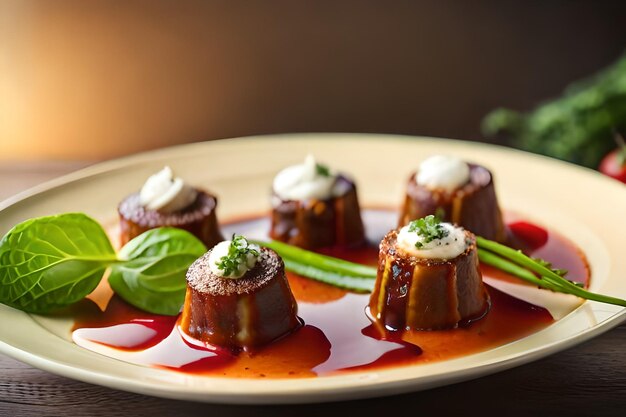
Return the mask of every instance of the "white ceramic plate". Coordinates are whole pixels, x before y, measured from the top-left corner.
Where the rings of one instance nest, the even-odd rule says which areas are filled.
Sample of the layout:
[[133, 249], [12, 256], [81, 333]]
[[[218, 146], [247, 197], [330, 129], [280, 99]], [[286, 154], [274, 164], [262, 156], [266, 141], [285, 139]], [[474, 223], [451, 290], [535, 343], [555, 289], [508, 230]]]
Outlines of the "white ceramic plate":
[[[492, 169], [502, 206], [540, 224], [547, 225], [584, 247], [592, 270], [592, 290], [626, 299], [626, 257], [622, 254], [625, 246], [626, 187], [594, 172], [550, 159], [504, 148], [449, 140], [377, 135], [335, 134], [309, 134], [236, 139], [174, 147], [99, 164], [32, 189], [0, 204], [0, 235], [17, 223], [31, 217], [71, 211], [83, 211], [105, 223], [115, 220], [117, 203], [125, 196], [139, 188], [147, 176], [166, 164], [192, 183], [206, 186], [219, 196], [218, 218], [222, 220], [270, 210], [268, 194], [273, 175], [284, 166], [300, 161], [310, 151], [330, 165], [352, 174], [357, 181], [362, 205], [367, 207], [394, 206], [400, 203], [406, 178], [420, 160], [433, 153], [449, 153], [480, 163]], [[485, 352], [436, 363], [307, 379], [283, 380], [226, 379], [197, 376], [125, 363], [82, 349], [70, 341], [71, 318], [49, 318], [30, 315], [0, 304], [0, 351], [33, 366], [64, 376], [109, 387], [164, 397], [226, 403], [285, 403], [326, 401], [387, 395], [424, 389], [478, 377], [532, 361], [582, 342], [614, 327], [626, 318], [626, 309], [587, 301], [581, 307], [542, 331], [520, 340]]]

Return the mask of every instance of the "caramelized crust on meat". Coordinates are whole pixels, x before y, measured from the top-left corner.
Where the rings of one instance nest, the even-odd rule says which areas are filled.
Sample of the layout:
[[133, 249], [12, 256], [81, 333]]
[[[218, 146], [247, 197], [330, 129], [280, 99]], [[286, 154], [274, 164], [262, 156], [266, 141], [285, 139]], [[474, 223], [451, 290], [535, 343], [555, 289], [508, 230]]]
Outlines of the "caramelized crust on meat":
[[340, 175], [337, 180], [340, 187], [346, 190], [341, 196], [324, 200], [312, 199], [304, 201], [282, 200], [274, 193], [273, 197], [272, 224], [270, 232], [270, 238], [308, 249], [336, 246], [356, 246], [365, 242], [365, 235], [355, 183]]
[[226, 347], [234, 351], [242, 350], [250, 350], [275, 340], [297, 329], [301, 324], [297, 316], [297, 305], [286, 278], [282, 259], [273, 251], [266, 248], [262, 248], [260, 257], [255, 266], [240, 279], [231, 279], [217, 276], [210, 270], [208, 262], [211, 250], [192, 264], [187, 273], [187, 291], [181, 321], [181, 329], [194, 338], [212, 345]]
[[477, 250], [474, 235], [466, 230], [467, 249], [457, 257], [449, 260], [416, 258], [396, 249], [398, 230], [393, 230], [386, 235], [380, 244], [378, 271], [375, 288], [370, 298], [368, 313], [371, 320], [381, 328], [389, 331], [412, 330], [432, 330], [453, 328], [483, 317], [489, 309], [489, 298], [483, 284], [478, 264]]
[[198, 194], [196, 200], [188, 208], [172, 213], [163, 213], [156, 210], [148, 210], [140, 204], [139, 192], [132, 194], [123, 200], [118, 207], [118, 212], [120, 220], [121, 236], [121, 246], [133, 238], [151, 229], [161, 227], [174, 227], [186, 230], [198, 237], [207, 247], [212, 247], [223, 240], [218, 224], [215, 212], [217, 201], [216, 197], [202, 190], [197, 190]]

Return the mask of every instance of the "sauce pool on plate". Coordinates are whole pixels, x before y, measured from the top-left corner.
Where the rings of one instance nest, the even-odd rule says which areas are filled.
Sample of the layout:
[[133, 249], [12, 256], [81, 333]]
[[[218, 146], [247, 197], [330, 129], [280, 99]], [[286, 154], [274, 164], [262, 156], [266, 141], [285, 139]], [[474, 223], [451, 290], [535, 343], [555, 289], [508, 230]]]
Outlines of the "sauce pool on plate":
[[[187, 336], [179, 330], [179, 317], [154, 315], [135, 309], [113, 294], [106, 284], [99, 287], [93, 297], [100, 300], [110, 298], [102, 310], [93, 302], [78, 315], [74, 326], [73, 339], [80, 346], [117, 359], [138, 364], [209, 376], [264, 378], [312, 377], [440, 361], [483, 351], [509, 343], [539, 331], [555, 321], [546, 310], [516, 299], [487, 285], [492, 304], [489, 313], [482, 319], [465, 326], [449, 330], [397, 332], [382, 334], [372, 325], [365, 313], [370, 294], [355, 294], [287, 272], [287, 278], [298, 304], [298, 315], [305, 324], [296, 331], [255, 351], [233, 354], [230, 350], [206, 345]], [[556, 267], [569, 270], [569, 279], [575, 279], [588, 285], [589, 269], [583, 254], [569, 241], [553, 232], [524, 221], [517, 221], [507, 224], [512, 240], [531, 255], [547, 259]], [[324, 253], [351, 261], [372, 265], [377, 263], [378, 247], [369, 246], [352, 250], [329, 250]], [[488, 266], [481, 266], [483, 275], [500, 279], [514, 279]]]

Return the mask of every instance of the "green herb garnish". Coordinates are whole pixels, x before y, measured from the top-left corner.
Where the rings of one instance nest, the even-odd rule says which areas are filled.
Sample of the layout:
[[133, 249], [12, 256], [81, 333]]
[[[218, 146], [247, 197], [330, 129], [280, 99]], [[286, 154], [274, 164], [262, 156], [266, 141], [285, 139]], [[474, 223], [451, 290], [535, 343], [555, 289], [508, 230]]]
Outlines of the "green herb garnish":
[[376, 268], [356, 263], [351, 262], [306, 250], [292, 245], [277, 241], [264, 242], [254, 241], [258, 245], [267, 247], [275, 251], [284, 259], [289, 259], [314, 268], [327, 271], [331, 271], [337, 275], [371, 279], [376, 279], [377, 274]]
[[549, 269], [556, 274], [562, 277], [564, 277], [568, 272], [567, 270], [563, 269], [558, 269], [552, 268], [552, 263], [540, 258], [533, 257], [532, 260], [536, 262], [542, 266]]
[[363, 292], [367, 293], [373, 291], [374, 285], [377, 274], [377, 268], [351, 262], [325, 255], [320, 254], [278, 241], [263, 242], [255, 241], [256, 244], [272, 249], [280, 255], [284, 262], [286, 269], [299, 275], [337, 287], [357, 292]]
[[204, 245], [190, 233], [179, 229], [165, 228], [151, 230], [130, 241], [116, 254], [103, 228], [93, 219], [80, 212], [31, 219], [17, 225], [0, 240], [0, 303], [31, 313], [47, 313], [77, 302], [93, 291], [109, 268], [111, 272], [109, 282], [114, 291], [129, 303], [141, 309], [158, 314], [177, 315], [182, 305], [185, 292], [185, 273], [190, 264], [207, 250]]
[[[544, 260], [531, 258], [519, 251], [477, 236], [478, 254], [481, 263], [492, 266], [537, 286], [557, 292], [575, 295], [582, 298], [626, 307], [626, 300], [590, 292], [581, 287], [581, 283], [570, 281], [564, 277], [568, 271], [553, 269], [551, 264]], [[286, 269], [303, 276], [338, 287], [358, 292], [372, 292], [378, 268], [350, 262], [324, 255], [319, 254], [277, 241], [255, 243], [271, 248], [276, 251], [284, 260]], [[417, 223], [426, 229], [433, 228], [433, 220], [421, 219], [425, 222]], [[416, 224], [415, 229], [419, 228]]]
[[[549, 269], [556, 274], [562, 277], [566, 276], [568, 272], [569, 271], [565, 269], [561, 269], [553, 268], [552, 263], [540, 258], [534, 257], [533, 256], [532, 260], [545, 267]], [[580, 282], [577, 282], [569, 280], [568, 281], [582, 288], [584, 288], [584, 284]]]
[[551, 265], [547, 267], [545, 261], [532, 258], [519, 251], [493, 241], [477, 236], [476, 240], [479, 250], [479, 257], [481, 261], [503, 270], [519, 277], [540, 287], [557, 292], [574, 295], [582, 298], [626, 307], [626, 300], [600, 294], [590, 292], [580, 287], [578, 283], [575, 283], [564, 278], [560, 273], [564, 274], [562, 270], [555, 270], [551, 269]]
[[6, 234], [0, 242], [0, 302], [18, 309], [35, 313], [47, 312], [79, 301], [96, 288], [108, 266], [117, 261], [115, 252], [105, 232], [96, 221], [81, 213], [72, 213], [56, 216], [43, 217], [28, 220], [17, 225]]
[[224, 270], [224, 276], [233, 276], [238, 275], [241, 265], [247, 263], [248, 254], [258, 257], [260, 254], [256, 247], [251, 247], [247, 239], [240, 235], [233, 234], [233, 236], [228, 251], [228, 255], [222, 257], [217, 265], [218, 269]]
[[[12, 228], [0, 242], [0, 302], [21, 310], [34, 313], [47, 313], [78, 301], [86, 296], [98, 285], [106, 271], [110, 270], [109, 282], [113, 290], [127, 302], [143, 310], [158, 314], [177, 315], [182, 305], [186, 288], [185, 274], [191, 263], [206, 251], [205, 246], [191, 234], [180, 229], [166, 228], [153, 229], [131, 240], [116, 254], [105, 232], [97, 222], [84, 214], [71, 213], [28, 220]], [[481, 261], [543, 288], [605, 303], [626, 306], [626, 300], [590, 292], [565, 278], [566, 271], [554, 269], [544, 260], [531, 258], [519, 251], [477, 236], [478, 254]], [[280, 242], [256, 243], [273, 249], [284, 259], [286, 269], [306, 277], [345, 289], [360, 292], [372, 292], [378, 268], [350, 262], [312, 252]], [[228, 256], [222, 258], [223, 271], [232, 273], [249, 254], [259, 256], [259, 251], [243, 237], [234, 234]], [[427, 217], [414, 226], [415, 230], [424, 230], [430, 234], [437, 234], [435, 220]]]
[[561, 97], [543, 103], [528, 113], [522, 113], [509, 109], [500, 108], [493, 111], [484, 118], [482, 124], [483, 133], [487, 136], [508, 140], [509, 144], [534, 152], [558, 158], [590, 167], [597, 167], [603, 156], [607, 154], [614, 146], [611, 140], [613, 129], [626, 131], [626, 53], [609, 67], [590, 77], [576, 82], [567, 87]]
[[440, 221], [435, 215], [430, 215], [423, 218], [411, 221], [409, 224], [409, 232], [415, 232], [424, 239], [415, 243], [416, 248], [421, 248], [427, 244], [435, 240], [442, 239], [448, 236], [449, 231], [442, 226]]
[[329, 167], [325, 165], [320, 163], [316, 163], [316, 173], [321, 176], [326, 177], [330, 177], [330, 171]]

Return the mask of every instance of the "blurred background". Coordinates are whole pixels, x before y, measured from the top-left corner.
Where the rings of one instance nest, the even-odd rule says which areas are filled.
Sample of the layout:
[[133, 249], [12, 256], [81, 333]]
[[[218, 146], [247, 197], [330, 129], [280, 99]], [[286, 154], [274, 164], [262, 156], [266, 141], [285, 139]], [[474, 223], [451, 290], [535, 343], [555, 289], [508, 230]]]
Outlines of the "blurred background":
[[[626, 46], [626, 1], [485, 1], [265, 1], [261, 2], [120, 0], [0, 0], [0, 161], [99, 160], [174, 144], [238, 136], [290, 132], [380, 132], [445, 137], [519, 145], [519, 138], [533, 129], [530, 123], [520, 132], [521, 116], [510, 112], [498, 115], [481, 131], [484, 116], [499, 106], [530, 113], [543, 101], [561, 96], [566, 86], [618, 61]], [[592, 159], [555, 155], [591, 166], [613, 145], [607, 133], [626, 113], [626, 78], [618, 77], [625, 94], [612, 99], [620, 111], [602, 115], [601, 145]], [[589, 101], [597, 108], [606, 104], [597, 92]], [[515, 134], [499, 134], [506, 123]], [[611, 83], [603, 94], [617, 90]]]

